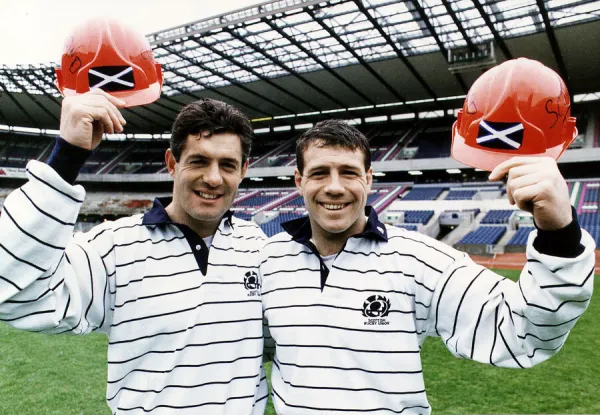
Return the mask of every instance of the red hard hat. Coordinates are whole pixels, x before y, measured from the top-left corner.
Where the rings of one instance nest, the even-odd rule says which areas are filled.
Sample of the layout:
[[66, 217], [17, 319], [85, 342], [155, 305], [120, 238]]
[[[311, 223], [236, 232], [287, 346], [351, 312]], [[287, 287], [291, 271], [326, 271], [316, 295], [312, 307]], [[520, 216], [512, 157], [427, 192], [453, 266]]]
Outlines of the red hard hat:
[[570, 116], [571, 102], [565, 83], [558, 74], [538, 61], [520, 58], [507, 61], [487, 71], [478, 78], [470, 89], [452, 130], [452, 156], [458, 161], [470, 166], [490, 171], [500, 163], [514, 156], [547, 156], [557, 159], [569, 146], [577, 136], [576, 119]]
[[95, 88], [100, 88], [114, 96], [126, 101], [126, 107], [148, 104], [158, 99], [162, 88], [163, 78], [160, 64], [155, 63], [151, 48], [146, 37], [118, 21], [102, 18], [88, 21], [76, 28], [66, 41], [60, 68], [56, 69], [56, 86], [64, 96], [81, 94]]

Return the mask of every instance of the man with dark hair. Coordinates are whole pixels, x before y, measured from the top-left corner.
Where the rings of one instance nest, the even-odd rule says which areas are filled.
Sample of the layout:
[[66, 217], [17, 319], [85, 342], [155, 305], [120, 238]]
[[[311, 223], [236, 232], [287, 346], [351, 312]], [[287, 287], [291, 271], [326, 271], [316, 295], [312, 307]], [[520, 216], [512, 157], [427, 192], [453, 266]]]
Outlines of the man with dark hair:
[[113, 414], [177, 413], [230, 414], [262, 414], [266, 405], [267, 387], [262, 364], [262, 313], [257, 273], [258, 253], [266, 238], [257, 225], [233, 217], [229, 209], [248, 166], [252, 130], [248, 119], [237, 109], [222, 102], [206, 99], [184, 106], [174, 122], [170, 148], [165, 157], [168, 170], [174, 180], [173, 197], [155, 200], [153, 208], [146, 213], [104, 223], [84, 234], [71, 234], [86, 192], [81, 186], [73, 184], [82, 165], [105, 134], [122, 131], [125, 122], [119, 110], [125, 102], [100, 90], [94, 90], [85, 94], [65, 98], [62, 104], [60, 135], [47, 165], [33, 160], [27, 164], [28, 183], [7, 196], [0, 220], [0, 319], [18, 328], [37, 332], [86, 334], [96, 330], [109, 334], [107, 402]]
[[259, 274], [262, 279], [263, 308], [268, 325], [266, 344], [274, 354], [271, 381], [276, 412], [284, 414], [354, 414], [377, 413], [427, 414], [432, 412], [426, 396], [420, 357], [421, 346], [427, 336], [440, 336], [453, 355], [499, 366], [518, 368], [529, 367], [548, 359], [562, 347], [570, 330], [589, 304], [592, 290], [595, 257], [593, 238], [579, 227], [575, 213], [570, 204], [567, 186], [552, 158], [516, 157], [501, 164], [490, 175], [490, 180], [499, 180], [508, 173], [507, 191], [511, 202], [533, 213], [537, 230], [531, 233], [527, 250], [528, 261], [517, 284], [474, 263], [467, 255], [425, 235], [385, 225], [379, 221], [376, 212], [366, 204], [372, 180], [367, 139], [358, 130], [339, 121], [324, 121], [309, 129], [297, 142], [298, 166], [294, 179], [310, 215], [282, 224], [285, 231], [269, 239], [263, 250]]

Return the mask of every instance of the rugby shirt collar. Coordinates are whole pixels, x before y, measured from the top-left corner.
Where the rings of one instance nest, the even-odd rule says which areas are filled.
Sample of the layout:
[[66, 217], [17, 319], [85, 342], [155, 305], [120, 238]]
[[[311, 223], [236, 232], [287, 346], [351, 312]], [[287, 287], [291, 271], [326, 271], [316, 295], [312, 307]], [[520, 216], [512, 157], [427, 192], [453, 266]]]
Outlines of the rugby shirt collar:
[[[155, 198], [151, 209], [145, 213], [143, 217], [142, 224], [147, 226], [165, 224], [169, 223], [174, 224], [174, 223], [168, 215], [164, 207], [167, 206], [172, 202], [172, 197], [163, 197], [161, 198]], [[233, 227], [232, 217], [232, 213], [229, 209], [224, 216], [226, 222], [229, 226]]]
[[[368, 218], [365, 228], [360, 234], [354, 235], [351, 237], [365, 238], [372, 239], [384, 242], [388, 242], [387, 232], [385, 227], [379, 220], [375, 209], [371, 206], [365, 206], [365, 214]], [[282, 228], [296, 241], [302, 243], [310, 240], [312, 233], [309, 216], [285, 222], [281, 224]]]

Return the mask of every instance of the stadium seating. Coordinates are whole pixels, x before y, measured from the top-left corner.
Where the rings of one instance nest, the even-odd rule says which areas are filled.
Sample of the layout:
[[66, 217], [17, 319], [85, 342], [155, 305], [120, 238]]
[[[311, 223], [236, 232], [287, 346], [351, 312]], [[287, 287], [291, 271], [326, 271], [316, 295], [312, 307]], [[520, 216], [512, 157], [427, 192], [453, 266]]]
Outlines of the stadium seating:
[[234, 203], [234, 207], [239, 208], [258, 208], [272, 202], [277, 199], [282, 197], [290, 191], [262, 191], [262, 192], [249, 198], [239, 202]]
[[280, 207], [290, 208], [291, 207], [303, 207], [304, 205], [304, 198], [300, 195], [295, 198], [288, 201], [281, 205]]
[[600, 226], [600, 214], [596, 212], [592, 213], [582, 213], [578, 215], [578, 219], [581, 227], [585, 228], [595, 226]]
[[415, 142], [418, 143], [418, 150], [414, 158], [429, 158], [450, 157], [451, 140], [451, 130], [444, 128], [436, 128], [434, 129], [430, 129], [420, 134]]
[[407, 223], [417, 223], [426, 224], [431, 218], [434, 214], [434, 210], [413, 211], [409, 210], [405, 211], [404, 222]]
[[600, 209], [599, 211], [582, 213], [578, 214], [578, 219], [580, 226], [589, 232], [594, 239], [596, 243], [597, 247], [600, 247]]
[[270, 221], [262, 224], [260, 226], [267, 236], [270, 237], [274, 235], [283, 231], [283, 228], [281, 228], [280, 224], [287, 221], [296, 219], [305, 215], [302, 213], [288, 212], [284, 212], [286, 213], [281, 213]]
[[508, 210], [491, 210], [487, 212], [487, 213], [481, 221], [481, 224], [507, 224], [510, 217], [515, 210]]
[[524, 246], [527, 244], [527, 240], [530, 232], [536, 228], [532, 226], [521, 226], [506, 245], [519, 246]]
[[477, 192], [476, 190], [451, 190], [447, 195], [444, 200], [472, 200], [474, 196]]
[[435, 200], [441, 194], [444, 189], [441, 187], [429, 187], [425, 188], [412, 188], [409, 193], [402, 199], [408, 201], [413, 200]]
[[481, 226], [480, 227], [464, 236], [459, 242], [461, 244], [484, 244], [488, 245], [495, 244], [499, 241], [506, 231], [506, 226]]
[[600, 188], [596, 187], [592, 188], [588, 186], [586, 186], [587, 188], [584, 200], [584, 202], [599, 202], [600, 200], [600, 196], [599, 198], [600, 192]]

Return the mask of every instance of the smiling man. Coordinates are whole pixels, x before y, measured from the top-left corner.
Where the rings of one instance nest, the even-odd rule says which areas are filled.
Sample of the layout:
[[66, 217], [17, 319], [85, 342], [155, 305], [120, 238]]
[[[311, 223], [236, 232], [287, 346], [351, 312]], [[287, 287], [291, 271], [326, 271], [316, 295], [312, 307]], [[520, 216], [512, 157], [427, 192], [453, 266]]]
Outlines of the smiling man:
[[260, 270], [264, 314], [268, 322], [270, 355], [274, 350], [272, 378], [273, 395], [276, 412], [282, 414], [353, 414], [376, 413], [429, 414], [431, 410], [425, 391], [420, 356], [421, 345], [428, 336], [439, 336], [453, 355], [497, 366], [516, 368], [529, 367], [548, 359], [562, 347], [570, 330], [589, 303], [593, 284], [594, 242], [588, 234], [579, 228], [574, 210], [570, 208], [567, 186], [552, 158], [514, 158], [498, 166], [489, 179], [498, 180], [508, 174], [508, 197], [520, 207], [532, 209], [538, 230], [531, 233], [527, 250], [528, 262], [516, 284], [472, 262], [467, 255], [424, 235], [388, 226], [380, 222], [374, 210], [365, 204], [373, 180], [368, 142], [362, 133], [341, 121], [319, 122], [298, 139], [296, 184], [308, 210], [308, 217], [283, 224], [285, 231], [270, 239], [264, 249]]
[[29, 182], [7, 196], [0, 219], [0, 319], [18, 328], [37, 332], [86, 334], [96, 330], [109, 335], [107, 401], [113, 414], [262, 414], [266, 405], [267, 387], [262, 364], [262, 312], [257, 277], [258, 253], [266, 238], [256, 224], [234, 218], [229, 210], [248, 165], [252, 131], [249, 121], [239, 110], [222, 102], [208, 99], [190, 103], [181, 110], [173, 124], [170, 148], [166, 153], [166, 165], [174, 180], [173, 197], [155, 200], [153, 208], [146, 213], [104, 223], [83, 234], [71, 234], [86, 192], [81, 186], [73, 184], [80, 168], [105, 133], [121, 132], [125, 121], [118, 110], [124, 102], [99, 90], [65, 98], [62, 105], [60, 137], [47, 164], [31, 161], [27, 166]]

